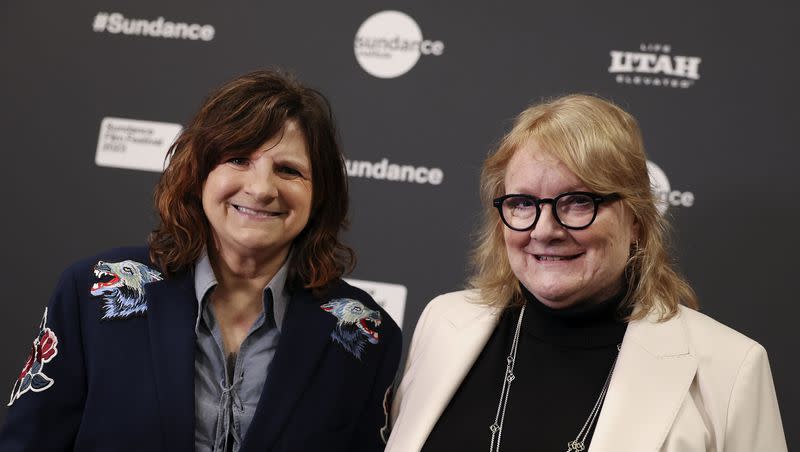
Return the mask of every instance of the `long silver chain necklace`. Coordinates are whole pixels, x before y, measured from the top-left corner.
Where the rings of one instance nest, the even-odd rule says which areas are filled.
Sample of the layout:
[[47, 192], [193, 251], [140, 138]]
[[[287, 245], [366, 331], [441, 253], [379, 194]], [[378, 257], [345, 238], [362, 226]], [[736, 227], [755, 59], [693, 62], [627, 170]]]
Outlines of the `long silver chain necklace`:
[[[523, 305], [517, 323], [509, 355], [506, 359], [507, 363], [496, 414], [494, 421], [489, 428], [491, 433], [490, 452], [499, 452], [501, 441], [506, 409], [512, 383], [516, 378], [514, 371], [521, 327], [525, 311], [525, 305]], [[567, 443], [566, 452], [580, 452], [586, 449], [585, 442], [589, 432], [596, 421], [605, 398], [616, 363], [621, 344], [617, 344], [617, 353], [599, 396], [588, 417], [575, 439]]]

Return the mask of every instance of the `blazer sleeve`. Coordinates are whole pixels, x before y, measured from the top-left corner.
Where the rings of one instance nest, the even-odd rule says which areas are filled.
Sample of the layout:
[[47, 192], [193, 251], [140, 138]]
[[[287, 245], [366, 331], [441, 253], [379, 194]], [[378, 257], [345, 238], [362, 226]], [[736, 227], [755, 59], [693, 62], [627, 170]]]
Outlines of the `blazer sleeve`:
[[729, 402], [726, 430], [725, 452], [741, 452], [764, 451], [778, 452], [787, 451], [787, 447], [774, 386], [766, 351], [762, 346], [756, 343], [748, 351], [743, 361], [734, 384]]
[[0, 450], [6, 452], [29, 451], [63, 451], [72, 450], [81, 420], [86, 395], [86, 381], [79, 311], [79, 297], [73, 273], [69, 270], [62, 274], [54, 294], [45, 310], [38, 329], [31, 328], [33, 340], [29, 355], [15, 383], [8, 403], [9, 407], [5, 423], [0, 433]]
[[387, 425], [388, 411], [394, 379], [398, 367], [402, 346], [402, 336], [398, 327], [394, 327], [391, 335], [387, 339], [385, 352], [383, 353], [379, 367], [358, 426], [353, 437], [352, 451], [369, 452], [378, 452], [384, 450], [386, 438], [388, 438]]
[[390, 419], [388, 425], [393, 428], [398, 418], [408, 382], [407, 379], [409, 370], [414, 364], [417, 358], [418, 349], [421, 338], [425, 333], [426, 329], [425, 327], [432, 303], [428, 303], [417, 321], [409, 348], [404, 367], [404, 370], [402, 374], [391, 403]]

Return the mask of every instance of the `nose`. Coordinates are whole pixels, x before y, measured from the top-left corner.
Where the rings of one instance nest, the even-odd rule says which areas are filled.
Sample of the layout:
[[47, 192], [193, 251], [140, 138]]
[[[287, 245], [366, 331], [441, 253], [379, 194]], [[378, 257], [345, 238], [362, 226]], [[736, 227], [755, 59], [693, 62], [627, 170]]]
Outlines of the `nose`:
[[551, 204], [547, 204], [543, 203], [540, 207], [540, 211], [539, 216], [534, 226], [530, 232], [531, 238], [534, 240], [547, 242], [556, 239], [560, 239], [564, 237], [566, 233], [565, 229], [557, 222], [554, 212], [554, 206]]
[[247, 181], [245, 191], [256, 200], [261, 201], [269, 201], [277, 196], [276, 176], [273, 171], [271, 162], [261, 161], [256, 161], [248, 172]]

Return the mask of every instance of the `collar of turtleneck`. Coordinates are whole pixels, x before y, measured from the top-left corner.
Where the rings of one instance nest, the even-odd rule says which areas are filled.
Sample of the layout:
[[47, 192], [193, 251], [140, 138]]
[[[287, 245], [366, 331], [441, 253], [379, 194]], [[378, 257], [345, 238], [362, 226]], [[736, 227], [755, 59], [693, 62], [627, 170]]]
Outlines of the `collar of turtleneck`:
[[527, 307], [522, 327], [526, 333], [544, 342], [567, 348], [600, 348], [621, 343], [628, 323], [623, 320], [630, 312], [619, 312], [619, 306], [625, 295], [625, 289], [614, 297], [599, 303], [581, 304], [562, 309], [553, 309], [543, 304], [521, 284]]

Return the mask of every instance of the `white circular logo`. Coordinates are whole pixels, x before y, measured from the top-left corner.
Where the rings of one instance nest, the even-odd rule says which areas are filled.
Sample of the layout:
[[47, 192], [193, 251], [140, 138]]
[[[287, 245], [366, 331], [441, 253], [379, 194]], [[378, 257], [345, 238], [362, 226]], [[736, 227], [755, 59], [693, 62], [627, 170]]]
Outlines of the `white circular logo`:
[[444, 44], [440, 41], [423, 40], [421, 29], [415, 21], [405, 13], [397, 11], [381, 11], [367, 18], [357, 31], [354, 43], [354, 51], [357, 61], [366, 72], [378, 78], [394, 78], [404, 74], [414, 67], [422, 54], [431, 55], [441, 55], [444, 49]]
[[691, 207], [695, 200], [693, 192], [687, 191], [672, 190], [668, 179], [664, 171], [654, 163], [648, 160], [647, 163], [648, 174], [651, 182], [651, 188], [656, 197], [656, 206], [659, 212], [663, 215], [667, 210], [669, 206], [676, 206]]

